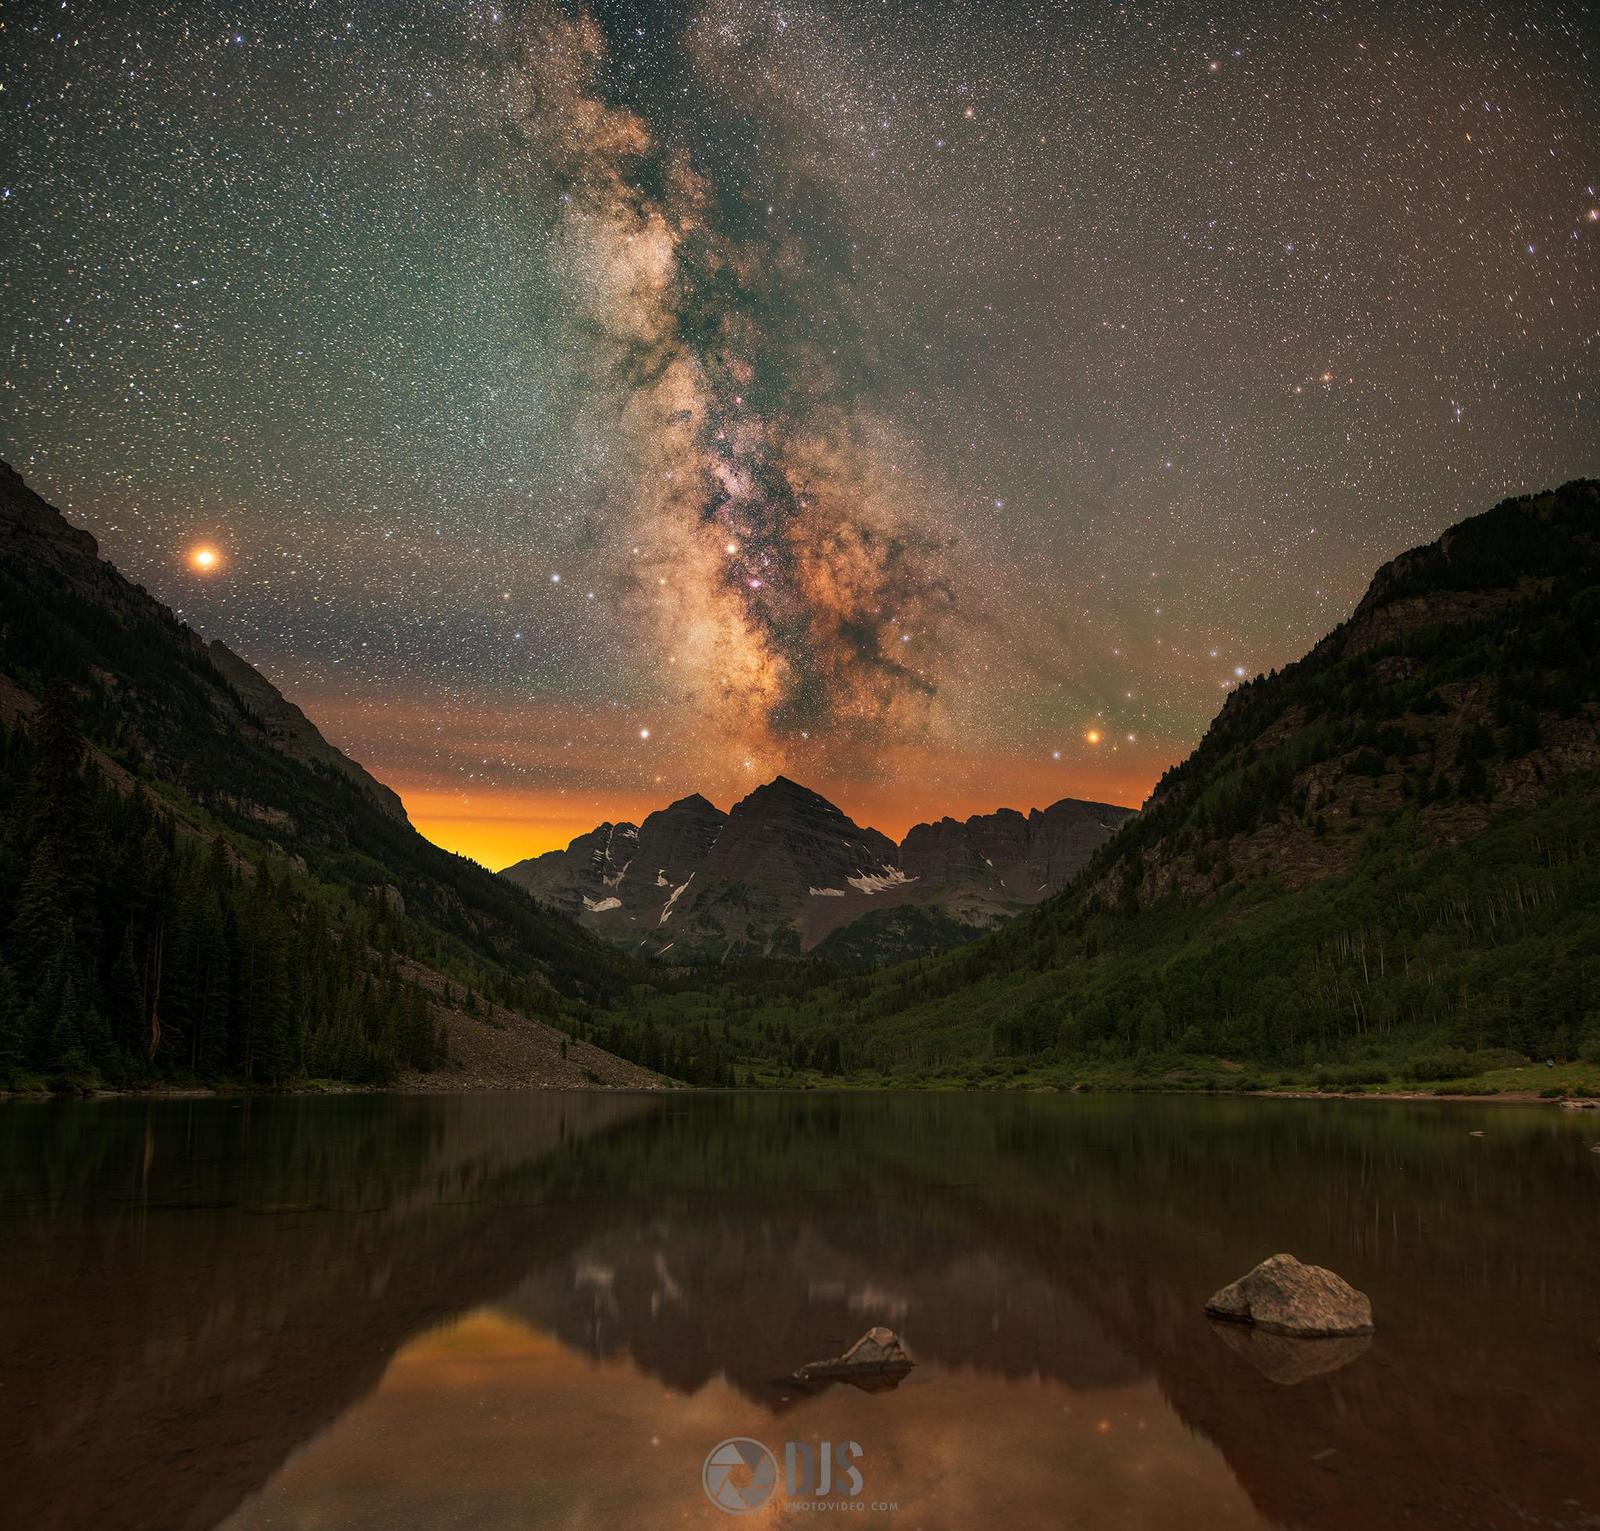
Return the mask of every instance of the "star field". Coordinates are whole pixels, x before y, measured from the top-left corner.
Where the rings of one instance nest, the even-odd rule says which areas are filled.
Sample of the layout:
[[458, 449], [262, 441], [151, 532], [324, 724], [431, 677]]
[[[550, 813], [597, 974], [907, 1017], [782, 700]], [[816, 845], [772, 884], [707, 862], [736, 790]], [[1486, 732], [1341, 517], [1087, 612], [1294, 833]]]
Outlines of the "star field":
[[697, 789], [724, 803], [782, 768], [891, 833], [920, 818], [1081, 796], [1137, 803], [1241, 679], [1294, 658], [1349, 611], [1377, 563], [1502, 497], [1600, 470], [1600, 121], [1590, 20], [1579, 5], [1138, 6], [794, 3], [126, 6], [68, 4], [12, 4], [4, 11], [0, 451], [133, 577], [263, 669], [335, 739], [400, 791], [424, 831], [495, 866]]

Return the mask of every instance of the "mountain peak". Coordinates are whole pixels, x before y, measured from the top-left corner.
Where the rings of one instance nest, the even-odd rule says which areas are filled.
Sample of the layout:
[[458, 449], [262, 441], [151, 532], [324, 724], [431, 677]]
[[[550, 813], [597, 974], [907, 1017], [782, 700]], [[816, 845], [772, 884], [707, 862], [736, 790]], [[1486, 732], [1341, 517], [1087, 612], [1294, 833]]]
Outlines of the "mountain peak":
[[915, 826], [900, 846], [875, 829], [859, 825], [821, 794], [782, 773], [754, 788], [726, 814], [696, 792], [646, 816], [635, 839], [624, 842], [604, 824], [569, 847], [507, 868], [505, 875], [618, 943], [677, 961], [802, 955], [851, 928], [845, 943], [824, 948], [830, 958], [850, 965], [941, 949], [1013, 916], [1059, 891], [1134, 811], [1066, 798], [1025, 815], [1015, 809]]
[[788, 777], [779, 773], [772, 780], [757, 787], [750, 795], [761, 793], [783, 794], [807, 797], [820, 797], [821, 795]]
[[754, 789], [730, 810], [734, 815], [743, 816], [755, 811], [778, 811], [807, 810], [818, 811], [844, 818], [842, 811], [824, 796], [781, 774]]
[[1578, 479], [1557, 490], [1509, 499], [1444, 531], [1436, 540], [1399, 554], [1379, 568], [1350, 620], [1322, 642], [1348, 654], [1399, 641], [1415, 629], [1483, 618], [1525, 597], [1535, 586], [1568, 576], [1573, 569], [1591, 565], [1600, 555], [1600, 480]]
[[656, 812], [665, 813], [692, 812], [699, 814], [708, 813], [724, 817], [722, 811], [700, 793], [695, 792], [674, 801], [665, 808]]

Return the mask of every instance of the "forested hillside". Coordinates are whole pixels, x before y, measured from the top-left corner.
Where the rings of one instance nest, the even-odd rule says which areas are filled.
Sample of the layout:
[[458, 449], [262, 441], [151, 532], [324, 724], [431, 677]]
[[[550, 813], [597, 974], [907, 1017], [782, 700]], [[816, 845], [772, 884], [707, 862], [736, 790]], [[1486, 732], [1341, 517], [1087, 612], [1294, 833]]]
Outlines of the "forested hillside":
[[[411, 828], [395, 795], [326, 743], [307, 720], [241, 659], [205, 642], [98, 556], [97, 547], [0, 464], [0, 1081], [72, 1084], [231, 1080], [263, 1086], [315, 1075], [371, 1084], [446, 1061], [440, 1002], [492, 1000], [575, 1034], [622, 992], [629, 969], [623, 958], [482, 868], [433, 846]], [[440, 977], [432, 992], [402, 978], [407, 960]]]
[[221, 835], [203, 840], [154, 807], [146, 792], [120, 790], [84, 767], [85, 750], [65, 687], [54, 687], [31, 732], [0, 728], [0, 909], [9, 914], [0, 950], [0, 1079], [17, 1076], [134, 1085], [172, 1078], [274, 1084], [311, 1076], [374, 1084], [390, 1082], [403, 1065], [428, 1071], [447, 1060], [447, 1039], [422, 990], [401, 982], [393, 955], [401, 934], [382, 904], [356, 905], [314, 882], [280, 856], [244, 863]]
[[272, 1085], [318, 1075], [379, 1084], [401, 1069], [449, 1066], [439, 999], [545, 1018], [569, 1037], [701, 1085], [844, 1077], [868, 1081], [1266, 1078], [1271, 1069], [1316, 1070], [1338, 1081], [1459, 1078], [1528, 1059], [1600, 1059], [1600, 486], [1588, 481], [1503, 504], [1382, 568], [1354, 615], [1298, 663], [1239, 687], [1191, 756], [1166, 774], [1142, 813], [1108, 841], [1064, 894], [972, 946], [872, 973], [845, 973], [824, 963], [705, 970], [638, 967], [511, 885], [417, 836], [391, 793], [338, 753], [253, 670], [203, 642], [96, 556], [94, 545], [8, 475], [0, 490], [0, 1078], [125, 1083], [221, 1079]]
[[842, 1071], [907, 1076], [1033, 1073], [1066, 1078], [1103, 1066], [1163, 1075], [1196, 1058], [1344, 1069], [1343, 1078], [1454, 1077], [1518, 1058], [1600, 1058], [1600, 485], [1582, 480], [1555, 492], [1509, 501], [1384, 567], [1352, 618], [1297, 663], [1239, 688], [1190, 757], [1167, 773], [1142, 814], [1107, 843], [1066, 894], [990, 938], [948, 955], [813, 989], [795, 1003], [735, 1007], [753, 1050], [777, 1034], [796, 1065], [810, 1068], [823, 1044], [841, 1049]]

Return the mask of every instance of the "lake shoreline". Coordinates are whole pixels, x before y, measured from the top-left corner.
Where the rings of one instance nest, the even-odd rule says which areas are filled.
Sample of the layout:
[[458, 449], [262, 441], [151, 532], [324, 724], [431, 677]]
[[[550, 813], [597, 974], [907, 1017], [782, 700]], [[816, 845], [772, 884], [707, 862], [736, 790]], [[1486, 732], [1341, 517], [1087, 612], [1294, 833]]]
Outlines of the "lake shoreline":
[[850, 1093], [926, 1094], [1131, 1096], [1255, 1098], [1282, 1100], [1535, 1106], [1600, 1112], [1600, 1095], [1550, 1097], [1531, 1090], [1439, 1094], [1424, 1090], [1390, 1091], [1327, 1091], [1288, 1089], [1153, 1088], [1132, 1083], [1117, 1088], [1030, 1084], [1014, 1087], [953, 1086], [937, 1083], [895, 1086], [841, 1083], [723, 1089], [686, 1085], [653, 1089], [621, 1085], [509, 1085], [431, 1086], [425, 1083], [372, 1086], [320, 1082], [295, 1086], [252, 1088], [240, 1085], [166, 1086], [144, 1089], [106, 1089], [0, 1091], [0, 1102], [140, 1099], [159, 1100], [250, 1099], [331, 1096], [368, 1096], [443, 1097], [456, 1095], [549, 1093], [553, 1090], [574, 1094], [695, 1094], [756, 1095]]

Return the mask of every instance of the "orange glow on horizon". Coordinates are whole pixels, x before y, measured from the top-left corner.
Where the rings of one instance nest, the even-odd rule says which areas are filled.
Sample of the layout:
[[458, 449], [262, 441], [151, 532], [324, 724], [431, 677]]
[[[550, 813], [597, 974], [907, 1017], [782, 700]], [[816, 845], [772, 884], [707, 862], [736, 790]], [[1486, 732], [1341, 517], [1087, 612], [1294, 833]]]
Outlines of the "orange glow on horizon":
[[[406, 780], [404, 773], [387, 773], [373, 751], [367, 757], [368, 768], [399, 792], [414, 826], [432, 842], [498, 871], [522, 859], [567, 846], [571, 840], [605, 822], [639, 822], [650, 813], [698, 790], [725, 811], [769, 777], [751, 777], [719, 788], [672, 781], [653, 791], [572, 793], [510, 788], [463, 792], [434, 781]], [[899, 841], [914, 824], [948, 816], [959, 820], [1009, 807], [1025, 813], [1068, 797], [1132, 807], [1143, 803], [1167, 762], [1143, 759], [1122, 764], [1098, 754], [1092, 763], [1072, 767], [1015, 758], [934, 762], [944, 768], [920, 774], [908, 765], [897, 781], [867, 781], [809, 776], [798, 780], [824, 795], [858, 824], [876, 829]]]
[[521, 860], [567, 846], [571, 840], [605, 822], [638, 821], [683, 793], [658, 798], [621, 795], [586, 797], [536, 791], [484, 790], [467, 793], [420, 784], [416, 786], [388, 779], [401, 797], [413, 826], [433, 843], [498, 871]]
[[[826, 797], [851, 819], [900, 841], [914, 824], [949, 817], [959, 820], [1009, 807], [1025, 814], [1067, 797], [1137, 809], [1175, 758], [1140, 739], [1116, 736], [1104, 723], [1095, 729], [1100, 741], [994, 752], [953, 750], [924, 742], [887, 744], [876, 753], [872, 771], [829, 770], [825, 753], [811, 764], [707, 755], [697, 763], [692, 754], [649, 757], [658, 774], [640, 781], [637, 750], [654, 748], [637, 736], [648, 725], [654, 739], [677, 734], [669, 719], [627, 720], [612, 738], [592, 738], [576, 749], [565, 746], [567, 714], [557, 702], [463, 705], [446, 694], [409, 686], [401, 696], [374, 689], [357, 697], [311, 694], [295, 698], [333, 741], [400, 795], [413, 825], [432, 842], [495, 870], [566, 845], [605, 822], [641, 822], [649, 813], [698, 792], [724, 811], [781, 772]], [[467, 781], [440, 761], [494, 757], [528, 781], [546, 775], [549, 785], [525, 786], [513, 781]]]

